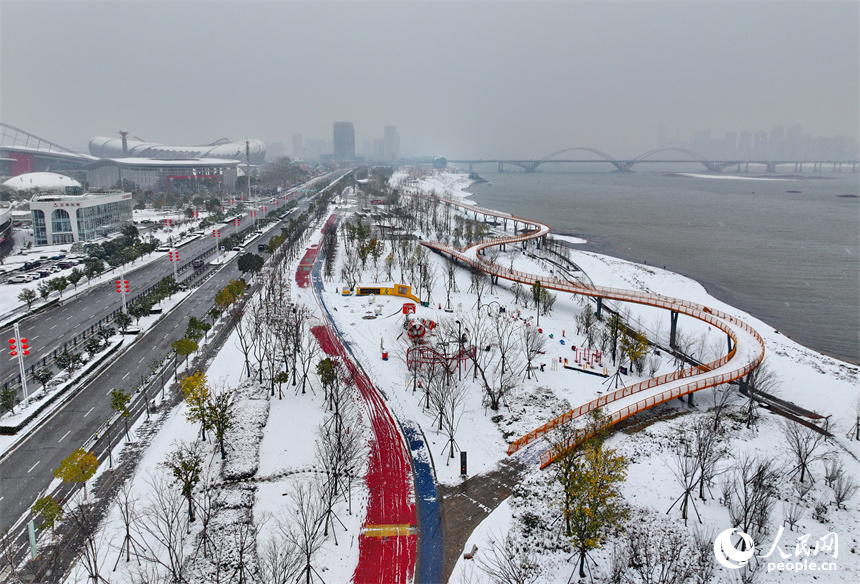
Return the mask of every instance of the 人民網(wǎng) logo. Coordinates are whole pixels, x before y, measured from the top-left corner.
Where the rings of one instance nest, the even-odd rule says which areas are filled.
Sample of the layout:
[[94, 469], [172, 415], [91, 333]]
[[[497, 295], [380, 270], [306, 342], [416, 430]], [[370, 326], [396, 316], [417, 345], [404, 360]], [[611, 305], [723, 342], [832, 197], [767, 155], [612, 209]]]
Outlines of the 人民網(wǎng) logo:
[[[714, 552], [717, 560], [722, 566], [732, 569], [737, 569], [746, 565], [755, 552], [755, 548], [752, 538], [747, 534], [735, 528], [730, 528], [718, 534], [714, 541]], [[730, 539], [736, 532], [744, 542], [744, 550], [740, 550], [734, 547]]]

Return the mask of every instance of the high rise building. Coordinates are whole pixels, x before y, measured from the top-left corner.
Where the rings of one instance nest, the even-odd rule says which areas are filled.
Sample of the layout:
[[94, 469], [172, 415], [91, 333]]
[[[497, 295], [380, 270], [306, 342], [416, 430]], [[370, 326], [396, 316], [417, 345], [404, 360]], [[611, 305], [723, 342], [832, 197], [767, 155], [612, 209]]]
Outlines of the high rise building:
[[353, 122], [335, 122], [333, 128], [333, 159], [336, 161], [352, 161], [355, 157], [355, 138]]
[[304, 152], [302, 134], [300, 133], [294, 133], [292, 136], [292, 153], [293, 159], [304, 160]]
[[395, 160], [400, 157], [400, 138], [395, 126], [391, 125], [387, 126], [384, 126], [384, 154], [387, 159]]
[[385, 143], [384, 139], [377, 138], [373, 140], [372, 148], [372, 152], [371, 157], [378, 159], [385, 159]]
[[772, 129], [769, 136], [768, 153], [770, 160], [776, 160], [788, 157], [787, 156], [787, 151], [785, 135], [785, 129], [783, 125], [778, 125]]
[[768, 136], [767, 132], [763, 130], [760, 130], [755, 133], [752, 152], [752, 157], [759, 160], [766, 160], [768, 156]]
[[744, 131], [740, 133], [738, 143], [738, 158], [745, 160], [749, 158], [752, 152], [752, 133], [749, 131]]
[[803, 151], [803, 134], [802, 125], [797, 124], [788, 129], [787, 140], [787, 154], [790, 159], [795, 160], [801, 160], [805, 155]]

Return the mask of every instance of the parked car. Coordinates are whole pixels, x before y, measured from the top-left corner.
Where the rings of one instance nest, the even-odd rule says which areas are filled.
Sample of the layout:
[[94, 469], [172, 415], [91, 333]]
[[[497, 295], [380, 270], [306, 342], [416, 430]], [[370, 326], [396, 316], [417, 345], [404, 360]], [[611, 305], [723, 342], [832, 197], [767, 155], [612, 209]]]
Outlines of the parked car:
[[204, 264], [203, 260], [197, 259], [192, 261], [192, 266], [195, 270], [196, 269], [202, 268]]
[[21, 274], [10, 277], [7, 281], [8, 284], [13, 284], [26, 283], [30, 281], [29, 276], [24, 274]]

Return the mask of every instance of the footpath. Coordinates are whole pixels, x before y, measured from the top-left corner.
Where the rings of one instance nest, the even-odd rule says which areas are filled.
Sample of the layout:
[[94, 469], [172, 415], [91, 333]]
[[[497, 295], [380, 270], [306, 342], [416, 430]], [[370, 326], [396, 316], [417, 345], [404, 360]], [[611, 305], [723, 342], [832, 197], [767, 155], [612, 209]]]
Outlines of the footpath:
[[[353, 578], [354, 583], [409, 582], [413, 579], [417, 556], [418, 532], [412, 478], [412, 469], [407, 446], [381, 396], [361, 369], [351, 357], [329, 320], [329, 325], [315, 327], [311, 330], [326, 354], [337, 358], [342, 364], [351, 384], [355, 386], [364, 400], [373, 435], [365, 480], [369, 493], [367, 513], [359, 540], [359, 559]], [[299, 287], [306, 288], [310, 285], [310, 277], [320, 248], [312, 245], [301, 261], [295, 277]], [[337, 218], [333, 214], [322, 229], [328, 228]]]

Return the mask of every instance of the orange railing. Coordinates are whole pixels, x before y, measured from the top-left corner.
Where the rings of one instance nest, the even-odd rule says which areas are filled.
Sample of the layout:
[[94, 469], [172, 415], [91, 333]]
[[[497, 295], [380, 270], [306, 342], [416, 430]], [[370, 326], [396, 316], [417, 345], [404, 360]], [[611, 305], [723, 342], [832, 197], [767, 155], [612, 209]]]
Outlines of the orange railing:
[[[727, 355], [708, 363], [652, 378], [622, 388], [581, 405], [550, 421], [510, 444], [508, 450], [509, 455], [544, 436], [559, 426], [618, 400], [650, 389], [689, 377], [702, 376], [690, 382], [647, 397], [608, 415], [608, 423], [613, 424], [639, 412], [683, 395], [733, 381], [746, 375], [757, 367], [764, 357], [765, 348], [763, 338], [748, 324], [729, 314], [691, 301], [645, 292], [583, 284], [506, 268], [484, 260], [479, 254], [482, 249], [508, 243], [516, 243], [543, 236], [549, 232], [549, 227], [538, 222], [438, 197], [441, 202], [483, 214], [516, 221], [531, 226], [537, 226], [536, 230], [517, 235], [486, 239], [460, 250], [442, 242], [422, 241], [422, 245], [450, 255], [491, 275], [530, 285], [539, 280], [542, 287], [560, 291], [640, 304], [662, 308], [687, 315], [705, 322], [725, 332], [733, 340], [733, 348]], [[756, 350], [748, 352], [748, 359], [735, 368], [721, 373], [716, 371], [737, 358], [738, 328], [752, 336], [756, 344]], [[541, 468], [547, 466], [563, 451], [574, 446], [585, 437], [585, 429], [573, 435], [566, 444], [554, 447], [541, 455]]]

